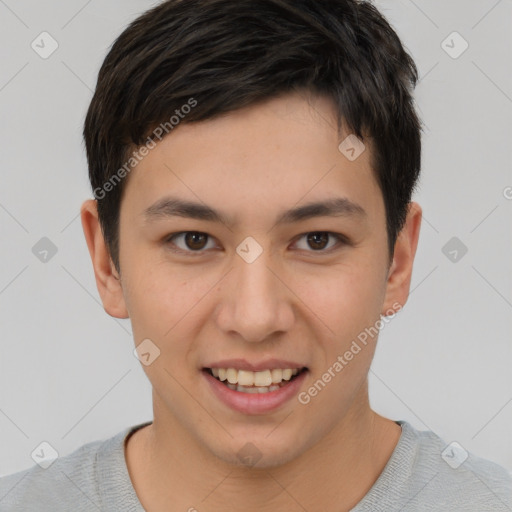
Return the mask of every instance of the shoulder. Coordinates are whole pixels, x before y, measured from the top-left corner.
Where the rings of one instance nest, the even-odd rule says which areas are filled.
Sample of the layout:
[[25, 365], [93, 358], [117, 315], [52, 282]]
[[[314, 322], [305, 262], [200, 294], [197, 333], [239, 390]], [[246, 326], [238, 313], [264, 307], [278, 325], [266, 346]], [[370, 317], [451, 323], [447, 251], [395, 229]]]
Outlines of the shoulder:
[[499, 465], [471, 453], [457, 442], [447, 442], [434, 432], [417, 430], [406, 421], [396, 421], [402, 426], [402, 434], [382, 473], [365, 497], [352, 511], [357, 512], [388, 512], [403, 511], [426, 512], [464, 511], [493, 512], [512, 512], [512, 473]]
[[469, 452], [460, 444], [456, 442], [447, 443], [439, 436], [433, 432], [416, 430], [411, 425], [405, 424], [409, 441], [416, 446], [414, 450], [415, 456], [411, 466], [411, 483], [414, 487], [415, 498], [410, 497], [426, 510], [476, 510], [480, 512], [489, 511], [512, 511], [512, 473], [498, 464]]
[[119, 445], [131, 429], [126, 429], [116, 435], [108, 439], [94, 441], [83, 445], [70, 454], [56, 459], [45, 469], [36, 464], [28, 469], [0, 478], [0, 511], [5, 512], [12, 512], [22, 510], [37, 510], [43, 512], [49, 511], [56, 512], [73, 510], [77, 512], [101, 509], [101, 495], [98, 483], [98, 454], [110, 446]]

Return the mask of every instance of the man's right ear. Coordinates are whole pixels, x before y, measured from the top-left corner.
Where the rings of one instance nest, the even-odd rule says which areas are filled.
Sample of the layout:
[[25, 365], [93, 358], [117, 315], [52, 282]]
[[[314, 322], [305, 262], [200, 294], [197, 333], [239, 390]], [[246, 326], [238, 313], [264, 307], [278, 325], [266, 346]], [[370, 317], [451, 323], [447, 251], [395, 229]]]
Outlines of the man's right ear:
[[99, 220], [96, 200], [90, 199], [82, 203], [81, 212], [81, 220], [83, 229], [93, 266], [97, 286], [105, 311], [110, 315], [117, 318], [129, 318], [120, 278], [111, 259], [107, 246], [106, 246]]

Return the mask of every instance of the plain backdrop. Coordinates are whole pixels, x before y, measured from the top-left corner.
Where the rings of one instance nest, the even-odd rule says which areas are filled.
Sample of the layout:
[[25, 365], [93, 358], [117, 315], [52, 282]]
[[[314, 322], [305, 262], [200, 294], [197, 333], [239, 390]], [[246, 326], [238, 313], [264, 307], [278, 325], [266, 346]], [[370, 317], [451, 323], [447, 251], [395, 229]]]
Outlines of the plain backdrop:
[[[80, 205], [91, 193], [81, 132], [100, 66], [111, 44], [129, 22], [156, 2], [145, 0], [0, 0], [0, 239], [0, 476], [35, 465], [30, 453], [46, 440], [63, 456], [89, 441], [110, 437], [124, 428], [152, 419], [151, 388], [135, 355], [129, 320], [115, 320], [103, 312], [79, 218]], [[423, 206], [424, 216], [409, 300], [402, 312], [382, 330], [370, 376], [370, 398], [374, 410], [392, 419], [405, 419], [418, 428], [437, 432], [447, 443], [457, 441], [468, 451], [512, 469], [512, 228], [512, 150], [512, 0], [401, 0], [375, 2], [395, 28], [418, 65], [421, 79], [416, 91], [416, 101], [424, 124], [421, 184], [415, 199]], [[44, 30], [58, 43], [58, 49], [45, 60], [30, 46]], [[48, 248], [52, 244], [46, 263], [37, 257], [38, 242]]]

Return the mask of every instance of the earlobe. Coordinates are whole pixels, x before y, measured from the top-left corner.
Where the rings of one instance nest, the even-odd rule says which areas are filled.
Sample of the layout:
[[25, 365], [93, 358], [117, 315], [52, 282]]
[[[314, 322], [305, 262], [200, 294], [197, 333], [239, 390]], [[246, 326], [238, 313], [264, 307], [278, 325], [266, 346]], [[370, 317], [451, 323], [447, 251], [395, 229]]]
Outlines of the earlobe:
[[398, 310], [405, 305], [409, 294], [414, 259], [418, 243], [422, 216], [422, 209], [418, 203], [410, 202], [405, 224], [400, 233], [395, 244], [393, 260], [388, 273], [386, 288], [386, 294], [381, 315], [389, 315], [391, 310]]
[[116, 269], [112, 261], [107, 247], [105, 243], [101, 227], [98, 216], [96, 200], [91, 199], [86, 201], [82, 204], [81, 211], [81, 220], [83, 229], [94, 270], [97, 287], [105, 310], [110, 315], [117, 318], [129, 318], [126, 306], [121, 281]]

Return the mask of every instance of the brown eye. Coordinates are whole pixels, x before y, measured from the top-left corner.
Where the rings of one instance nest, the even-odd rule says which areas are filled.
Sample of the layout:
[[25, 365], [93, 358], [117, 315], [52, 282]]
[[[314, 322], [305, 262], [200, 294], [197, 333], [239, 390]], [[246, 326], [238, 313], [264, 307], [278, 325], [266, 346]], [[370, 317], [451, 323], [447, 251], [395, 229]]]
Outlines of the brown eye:
[[[309, 252], [329, 253], [332, 249], [336, 249], [336, 245], [341, 246], [350, 242], [343, 235], [330, 232], [310, 232], [302, 235], [296, 243], [299, 249]], [[306, 243], [302, 243], [302, 248], [300, 242], [304, 239]], [[332, 239], [334, 243], [331, 242]]]
[[310, 247], [316, 250], [320, 250], [325, 248], [328, 243], [329, 238], [329, 234], [324, 232], [320, 232], [316, 233], [312, 233], [308, 234], [307, 240]]
[[166, 240], [166, 244], [176, 247], [171, 249], [175, 252], [182, 253], [191, 253], [195, 252], [200, 253], [205, 252], [205, 249], [212, 247], [207, 247], [208, 242], [211, 238], [208, 234], [200, 232], [191, 231], [185, 232], [177, 233], [168, 237]]
[[188, 248], [195, 250], [198, 250], [204, 248], [207, 239], [207, 235], [203, 233], [195, 232], [189, 232], [185, 234], [185, 242]]

